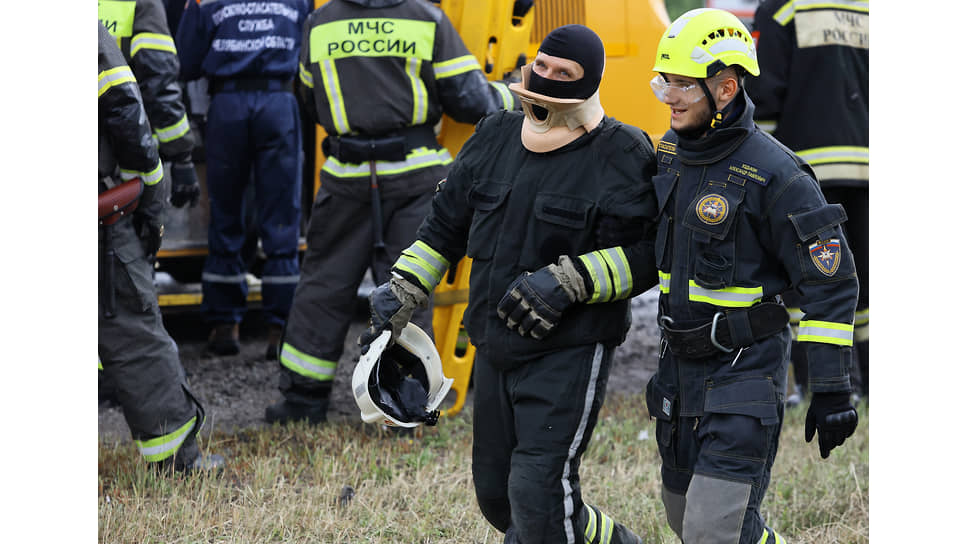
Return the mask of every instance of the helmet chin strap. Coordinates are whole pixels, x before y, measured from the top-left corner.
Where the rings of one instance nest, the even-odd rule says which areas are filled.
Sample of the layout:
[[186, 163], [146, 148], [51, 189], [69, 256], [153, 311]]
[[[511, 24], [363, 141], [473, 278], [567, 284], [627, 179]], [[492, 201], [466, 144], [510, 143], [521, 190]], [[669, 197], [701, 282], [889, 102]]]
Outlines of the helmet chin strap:
[[717, 109], [716, 104], [711, 92], [706, 84], [706, 79], [699, 79], [698, 83], [708, 101], [710, 108], [713, 113], [710, 128], [715, 129], [722, 125], [724, 118], [724, 110]]

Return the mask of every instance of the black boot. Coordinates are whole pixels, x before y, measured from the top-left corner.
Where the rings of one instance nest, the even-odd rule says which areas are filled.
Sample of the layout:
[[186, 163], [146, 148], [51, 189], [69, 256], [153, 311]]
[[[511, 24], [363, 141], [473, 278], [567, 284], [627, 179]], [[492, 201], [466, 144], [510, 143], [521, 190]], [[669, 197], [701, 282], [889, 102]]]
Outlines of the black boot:
[[306, 421], [311, 424], [321, 424], [327, 421], [326, 414], [327, 408], [326, 403], [306, 403], [294, 402], [287, 399], [266, 408], [265, 413], [265, 421], [271, 424], [276, 423], [285, 424], [297, 421]]
[[225, 459], [221, 455], [215, 454], [203, 455], [198, 448], [195, 435], [187, 438], [174, 455], [154, 464], [159, 469], [164, 473], [169, 473], [173, 470], [178, 473], [187, 474], [196, 474], [213, 472], [217, 475], [221, 475], [225, 465]]
[[211, 331], [206, 349], [206, 353], [222, 356], [236, 355], [240, 353], [239, 332], [239, 323], [228, 323], [226, 324], [218, 324]]

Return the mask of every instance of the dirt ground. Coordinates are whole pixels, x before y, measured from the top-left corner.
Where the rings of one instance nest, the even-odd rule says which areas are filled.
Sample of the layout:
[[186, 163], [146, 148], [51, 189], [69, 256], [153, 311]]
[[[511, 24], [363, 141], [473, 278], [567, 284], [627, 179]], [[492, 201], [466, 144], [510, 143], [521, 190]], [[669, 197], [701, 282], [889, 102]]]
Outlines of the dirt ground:
[[[206, 408], [206, 432], [216, 431], [231, 432], [266, 425], [263, 419], [265, 407], [282, 399], [278, 389], [278, 362], [265, 360], [265, 335], [259, 311], [252, 311], [241, 324], [241, 354], [231, 357], [207, 357], [203, 355], [208, 330], [195, 313], [165, 314], [166, 327], [179, 347], [180, 355], [191, 389]], [[609, 394], [639, 392], [643, 389], [657, 366], [658, 331], [655, 322], [657, 291], [653, 289], [632, 300], [632, 326], [625, 342], [617, 349], [608, 384]], [[351, 326], [340, 363], [328, 416], [330, 420], [359, 419], [359, 411], [350, 393], [351, 374], [359, 355], [356, 339], [364, 326], [366, 317], [365, 304], [362, 298], [357, 318]], [[99, 434], [102, 439], [121, 442], [130, 441], [130, 434], [120, 409], [101, 403], [98, 410]], [[473, 392], [471, 387], [463, 409], [469, 409]]]

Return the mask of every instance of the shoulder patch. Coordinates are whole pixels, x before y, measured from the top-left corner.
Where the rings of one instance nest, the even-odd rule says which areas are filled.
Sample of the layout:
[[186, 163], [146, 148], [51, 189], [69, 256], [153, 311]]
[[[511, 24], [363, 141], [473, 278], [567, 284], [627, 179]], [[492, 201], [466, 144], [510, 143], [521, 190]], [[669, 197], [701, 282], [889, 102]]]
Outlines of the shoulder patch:
[[838, 237], [825, 240], [819, 240], [809, 246], [809, 253], [812, 261], [820, 272], [829, 277], [834, 275], [838, 270], [841, 260], [841, 245]]
[[730, 161], [728, 168], [729, 172], [756, 183], [760, 185], [766, 186], [772, 177], [772, 173], [750, 164], [739, 161]]

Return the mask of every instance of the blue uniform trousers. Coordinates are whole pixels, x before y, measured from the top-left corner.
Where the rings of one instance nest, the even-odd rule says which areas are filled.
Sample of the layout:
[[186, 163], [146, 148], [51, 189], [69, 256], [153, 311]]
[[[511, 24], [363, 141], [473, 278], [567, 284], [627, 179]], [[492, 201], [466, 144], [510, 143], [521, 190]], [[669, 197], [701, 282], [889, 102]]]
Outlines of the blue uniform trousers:
[[302, 159], [300, 117], [295, 96], [286, 90], [272, 91], [251, 91], [219, 92], [213, 96], [209, 110], [206, 135], [208, 196], [210, 201], [209, 250], [202, 277], [203, 298], [202, 314], [209, 323], [238, 323], [245, 312], [248, 290], [241, 250], [246, 237], [244, 198], [250, 180], [254, 183], [255, 207], [260, 238], [266, 259], [262, 277], [262, 306], [268, 323], [281, 325], [285, 322], [299, 277], [298, 248], [300, 217], [300, 186]]

